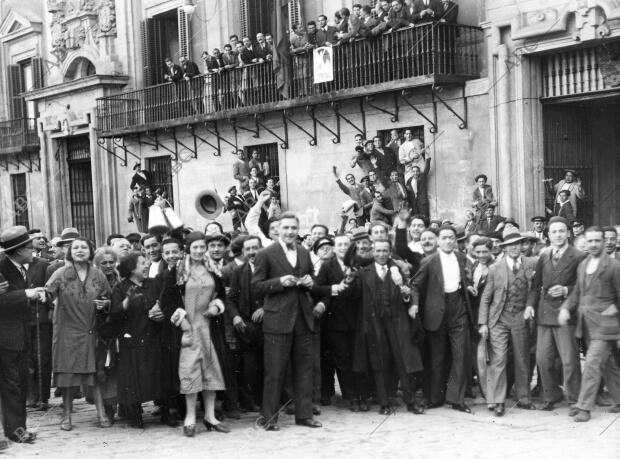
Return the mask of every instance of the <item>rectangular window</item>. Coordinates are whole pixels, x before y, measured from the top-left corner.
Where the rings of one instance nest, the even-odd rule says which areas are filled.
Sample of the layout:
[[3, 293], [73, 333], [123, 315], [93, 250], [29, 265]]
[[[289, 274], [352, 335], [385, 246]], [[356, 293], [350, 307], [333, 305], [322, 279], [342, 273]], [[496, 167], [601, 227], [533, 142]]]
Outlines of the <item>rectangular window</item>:
[[421, 140], [426, 147], [424, 135], [424, 126], [410, 126], [396, 129], [381, 130], [377, 131], [377, 135], [382, 139], [383, 145], [388, 145], [391, 140], [391, 132], [395, 130], [398, 134], [399, 139], [401, 143], [404, 141], [404, 132], [408, 129], [412, 131], [413, 137]]
[[92, 178], [90, 144], [89, 136], [76, 136], [67, 139], [67, 158], [69, 177], [70, 199], [71, 206], [72, 226], [78, 229], [81, 235], [95, 243], [94, 199]]
[[[265, 33], [275, 33], [272, 30], [272, 17], [274, 14], [273, 8], [275, 3], [279, 4], [281, 2], [274, 2], [270, 0], [240, 0], [240, 31], [241, 35], [240, 39], [244, 36], [248, 37], [254, 42], [256, 38], [256, 34], [260, 32]], [[298, 0], [292, 2], [298, 4]]]
[[166, 198], [172, 207], [174, 205], [174, 201], [172, 177], [172, 169], [170, 156], [161, 156], [159, 157], [155, 157], [147, 158], [145, 164], [146, 170], [150, 172], [152, 177], [152, 192], [155, 193], [158, 189], [162, 192], [166, 192]]
[[29, 216], [28, 201], [26, 181], [26, 176], [25, 172], [20, 174], [15, 174], [11, 175], [11, 183], [13, 200], [14, 220], [14, 224], [24, 226], [29, 228]]
[[276, 185], [278, 184], [280, 179], [279, 172], [278, 145], [277, 143], [272, 143], [266, 144], [253, 145], [244, 147], [244, 151], [247, 159], [252, 160], [252, 152], [256, 150], [258, 153], [258, 158], [261, 164], [267, 163], [268, 170], [268, 174], [266, 174], [266, 178], [273, 178]]

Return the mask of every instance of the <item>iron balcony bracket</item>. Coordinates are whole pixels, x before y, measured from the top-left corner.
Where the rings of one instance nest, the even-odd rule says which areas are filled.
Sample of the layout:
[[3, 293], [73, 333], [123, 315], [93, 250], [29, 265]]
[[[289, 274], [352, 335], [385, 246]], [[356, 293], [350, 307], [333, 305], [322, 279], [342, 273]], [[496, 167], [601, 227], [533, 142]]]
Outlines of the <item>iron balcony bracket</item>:
[[[288, 121], [296, 127], [310, 138], [309, 143], [310, 146], [317, 146], [317, 137], [316, 122], [313, 117], [313, 133], [311, 133], [293, 120], [292, 118], [287, 115], [287, 111], [286, 109], [282, 111], [283, 120], [286, 127]], [[310, 107], [306, 107], [306, 111], [308, 111]]]
[[[340, 143], [340, 117], [336, 116], [336, 131], [329, 128], [329, 127], [316, 117], [314, 107], [306, 108], [312, 118], [314, 123], [318, 124], [329, 132], [334, 136], [331, 140], [334, 144]], [[336, 115], [338, 115], [337, 108], [334, 108], [334, 104], [331, 105]]]
[[17, 164], [17, 168], [19, 171], [19, 165], [21, 165], [25, 167], [28, 171], [30, 174], [32, 171], [32, 165], [30, 162], [30, 160], [28, 163], [21, 160], [19, 154], [17, 154], [16, 153], [15, 158]]
[[211, 143], [202, 137], [195, 133], [195, 129], [194, 125], [188, 125], [188, 129], [191, 134], [193, 138], [195, 155], [194, 154], [194, 158], [197, 158], [197, 152], [198, 150], [197, 139], [214, 149], [213, 156], [221, 156], [219, 136], [217, 140], [217, 146]]
[[423, 113], [413, 104], [407, 99], [408, 92], [404, 89], [400, 94], [401, 99], [412, 109], [420, 116], [426, 120], [431, 126], [429, 129], [430, 133], [434, 134], [438, 132], [437, 125], [437, 117], [436, 106], [433, 102], [433, 111], [434, 121], [430, 119]]
[[461, 130], [467, 128], [467, 100], [465, 96], [465, 89], [464, 86], [462, 90], [463, 94], [462, 96], [464, 103], [464, 115], [462, 116], [460, 115], [439, 96], [439, 92], [434, 84], [431, 88], [431, 93], [434, 104], [436, 99], [451, 112], [461, 122], [458, 126]]
[[[32, 172], [33, 164], [38, 168], [34, 171], [39, 172], [41, 171], [41, 159], [40, 154], [41, 153], [38, 152], [34, 153], [29, 153], [29, 157], [28, 159], [30, 164], [30, 168]], [[34, 155], [34, 160], [33, 158]]]
[[[142, 134], [138, 133], [137, 137], [137, 141], [140, 146], [144, 145], [149, 146], [154, 150], [158, 150], [158, 144], [155, 142], [144, 141], [142, 138]], [[157, 133], [155, 130], [154, 135], [156, 136], [153, 138], [157, 139]], [[144, 134], [148, 139], [148, 132]]]
[[193, 149], [188, 146], [182, 142], [178, 139], [177, 134], [176, 127], [172, 127], [172, 136], [175, 143], [175, 150], [177, 153], [177, 157], [179, 156], [178, 151], [178, 147], [179, 145], [192, 153], [192, 156], [189, 158], [183, 158], [184, 160], [191, 159], [197, 159], [198, 155], [197, 154], [197, 145], [196, 138], [197, 137], [193, 136]]
[[104, 150], [109, 154], [113, 156], [121, 161], [121, 166], [126, 168], [127, 164], [127, 153], [124, 149], [124, 156], [120, 156], [116, 153], [116, 149], [113, 147], [112, 149], [108, 148], [107, 143], [108, 138], [106, 138], [101, 137], [97, 139], [97, 143], [100, 148]]
[[254, 116], [257, 127], [259, 126], [271, 134], [281, 142], [280, 147], [285, 150], [288, 149], [288, 130], [287, 126], [286, 119], [283, 114], [283, 119], [284, 137], [279, 136], [276, 132], [266, 126], [261, 120], [263, 119], [260, 114], [255, 114]]
[[125, 143], [125, 141], [124, 137], [120, 137], [120, 138], [115, 137], [112, 139], [113, 145], [120, 148], [124, 151], [125, 155], [125, 167], [127, 164], [127, 160], [128, 156], [126, 155], [130, 155], [132, 156], [139, 161], [142, 160], [140, 156], [135, 154], [128, 149]]
[[[394, 112], [388, 110], [372, 104], [371, 102], [375, 98], [372, 96], [366, 96], [365, 101], [368, 106], [386, 114], [390, 115], [390, 122], [394, 123], [399, 121], [399, 113], [398, 98], [398, 94], [394, 93], [393, 95], [394, 107]], [[366, 135], [363, 132], [362, 135]]]
[[144, 135], [145, 138], [154, 145], [154, 150], [159, 150], [160, 147], [167, 151], [172, 155], [174, 162], [178, 161], [178, 157], [176, 149], [176, 143], [175, 146], [175, 151], [160, 142], [158, 138], [157, 131], [154, 131], [154, 135], [152, 138], [147, 131]]
[[232, 152], [232, 154], [236, 155], [238, 147], [237, 146], [237, 134], [235, 130], [235, 142], [234, 144], [226, 139], [219, 134], [218, 123], [219, 122], [216, 120], [212, 122], [214, 128], [210, 128], [208, 122], [204, 123], [206, 132], [217, 138], [217, 148], [218, 152], [221, 152], [221, 146], [220, 142], [224, 141], [223, 142], [233, 147], [234, 149]]
[[248, 132], [252, 133], [253, 137], [254, 138], [258, 139], [260, 137], [259, 124], [255, 114], [254, 119], [255, 117], [255, 123], [256, 129], [251, 129], [237, 124], [237, 120], [234, 118], [229, 118], [229, 121], [232, 126], [235, 133], [235, 138], [237, 138], [238, 133], [238, 129]]
[[[360, 104], [362, 119], [362, 130], [354, 123], [340, 112], [340, 105], [334, 101], [330, 105], [337, 117], [337, 127], [339, 135], [340, 133], [340, 119], [344, 120], [348, 124], [361, 134], [365, 139], [366, 135], [365, 116], [365, 112], [362, 107], [364, 106]], [[359, 103], [363, 104], [363, 100]]]

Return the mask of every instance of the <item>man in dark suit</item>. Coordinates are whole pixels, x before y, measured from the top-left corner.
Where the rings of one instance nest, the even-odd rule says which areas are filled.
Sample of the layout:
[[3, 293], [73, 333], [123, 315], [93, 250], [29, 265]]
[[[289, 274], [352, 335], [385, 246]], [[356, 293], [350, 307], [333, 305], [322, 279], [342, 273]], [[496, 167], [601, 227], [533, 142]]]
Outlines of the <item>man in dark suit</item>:
[[318, 18], [318, 29], [324, 31], [325, 33], [326, 44], [336, 44], [337, 40], [336, 35], [337, 30], [336, 27], [327, 24], [328, 20], [325, 15], [320, 15]]
[[325, 339], [331, 352], [343, 399], [349, 403], [351, 411], [368, 411], [368, 397], [367, 388], [363, 380], [363, 375], [353, 375], [353, 356], [355, 349], [355, 332], [357, 320], [357, 303], [348, 298], [339, 295], [348, 270], [344, 263], [344, 258], [350, 245], [350, 238], [345, 235], [337, 235], [334, 241], [334, 256], [321, 265], [316, 281], [318, 285], [328, 287], [326, 294], [318, 301], [326, 306], [326, 313], [322, 320], [322, 331], [325, 335]]
[[576, 331], [577, 338], [585, 339], [587, 348], [578, 401], [569, 411], [569, 415], [574, 416], [575, 422], [587, 422], [590, 418], [590, 412], [595, 406], [595, 402], [602, 376], [615, 404], [609, 412], [620, 413], [620, 371], [611, 355], [616, 349], [616, 344], [620, 335], [619, 309], [620, 301], [620, 263], [603, 251], [605, 243], [603, 229], [599, 227], [590, 227], [585, 234], [589, 255], [578, 267], [576, 284], [567, 301], [563, 303], [558, 318], [560, 324], [567, 324], [573, 312], [577, 311], [578, 321]]
[[458, 4], [451, 0], [442, 0], [441, 5], [441, 17], [440, 21], [444, 22], [448, 24], [457, 24], [458, 10]]
[[26, 431], [26, 401], [28, 382], [28, 356], [32, 311], [29, 304], [29, 300], [45, 302], [45, 290], [41, 288], [28, 288], [28, 266], [33, 262], [31, 238], [24, 226], [13, 226], [0, 233], [0, 244], [5, 256], [0, 262], [0, 281], [8, 282], [0, 295], [0, 367], [0, 393], [2, 402], [3, 424], [5, 434], [11, 441], [32, 443], [36, 440], [36, 434]]
[[442, 226], [439, 230], [438, 242], [439, 250], [432, 256], [425, 258], [419, 270], [412, 280], [412, 304], [409, 315], [416, 316], [420, 311], [424, 328], [427, 332], [431, 363], [430, 400], [429, 408], [439, 407], [445, 402], [443, 393], [446, 382], [444, 371], [447, 357], [447, 346], [450, 345], [451, 355], [451, 366], [445, 399], [456, 410], [471, 413], [471, 409], [464, 403], [469, 361], [468, 357], [470, 345], [471, 310], [468, 292], [476, 293], [470, 285], [466, 275], [466, 256], [454, 250], [456, 246], [456, 230], [450, 226]]
[[257, 202], [260, 195], [263, 189], [259, 189], [256, 180], [252, 179], [249, 179], [248, 184], [249, 188], [242, 196], [243, 200], [246, 202], [249, 207], [253, 206]]
[[380, 406], [379, 414], [390, 414], [388, 398], [388, 378], [393, 373], [398, 375], [403, 392], [403, 398], [408, 410], [416, 414], [423, 414], [424, 408], [415, 402], [415, 389], [413, 374], [422, 370], [422, 358], [418, 347], [414, 340], [416, 336], [416, 324], [407, 313], [412, 290], [403, 282], [403, 277], [397, 266], [390, 260], [391, 242], [387, 239], [376, 239], [373, 243], [373, 254], [374, 262], [360, 269], [344, 294], [359, 299], [359, 309], [355, 340], [355, 350], [353, 362], [353, 371], [360, 373], [372, 373], [374, 377], [377, 401]]
[[389, 176], [389, 185], [386, 191], [386, 195], [388, 196], [391, 201], [391, 209], [398, 211], [402, 205], [407, 205], [409, 196], [405, 187], [400, 183], [399, 178], [398, 172], [396, 170], [392, 170]]
[[[551, 245], [551, 250], [543, 253], [538, 260], [525, 312], [526, 320], [536, 317], [538, 327], [536, 357], [541, 376], [544, 393], [544, 403], [538, 409], [550, 412], [556, 403], [562, 401], [563, 393], [559, 386], [563, 385], [566, 391], [569, 404], [575, 404], [578, 399], [581, 375], [578, 345], [575, 336], [576, 317], [572, 317], [565, 326], [558, 322], [558, 315], [562, 304], [572, 291], [577, 279], [577, 267], [586, 255], [568, 244], [569, 226], [567, 219], [558, 216], [550, 218], [548, 226], [548, 235]], [[555, 361], [559, 357], [562, 363], [563, 371], [563, 381], [559, 380], [555, 368]]]
[[253, 51], [256, 57], [265, 60], [272, 60], [273, 54], [273, 50], [271, 46], [266, 42], [265, 37], [263, 33], [257, 33], [256, 38], [257, 42], [253, 46]]
[[164, 80], [167, 82], [177, 82], [183, 79], [183, 71], [179, 65], [174, 64], [171, 58], [165, 58]]
[[[50, 388], [52, 372], [52, 323], [49, 304], [45, 302], [29, 301], [32, 312], [32, 318], [30, 324], [30, 349], [31, 353], [30, 366], [30, 376], [29, 383], [32, 406], [44, 411], [49, 408], [48, 401], [50, 397]], [[28, 288], [44, 288], [46, 279], [46, 272], [50, 263], [45, 259], [33, 256], [32, 262], [28, 264], [27, 272]]]
[[396, 152], [392, 149], [388, 147], [383, 147], [381, 138], [379, 136], [375, 136], [372, 141], [372, 149], [370, 152], [371, 162], [378, 174], [379, 178], [384, 179], [388, 179], [391, 172], [398, 169], [398, 162]]
[[505, 236], [501, 245], [504, 249], [505, 256], [490, 267], [484, 291], [481, 300], [478, 320], [479, 330], [482, 339], [487, 340], [490, 361], [487, 373], [487, 381], [485, 397], [487, 404], [494, 405], [495, 416], [503, 416], [505, 412], [505, 402], [507, 390], [507, 380], [508, 344], [512, 343], [516, 387], [517, 407], [525, 409], [536, 409], [530, 400], [529, 379], [529, 330], [523, 314], [535, 266], [536, 259], [521, 256], [522, 243], [526, 238], [515, 229]]
[[311, 427], [321, 427], [321, 423], [312, 418], [313, 372], [313, 353], [315, 338], [315, 317], [319, 317], [325, 310], [321, 305], [314, 306], [310, 293], [315, 288], [312, 263], [308, 251], [296, 244], [299, 228], [299, 220], [295, 214], [286, 212], [280, 216], [278, 241], [256, 254], [255, 269], [252, 280], [252, 287], [256, 294], [265, 297], [263, 309], [264, 361], [265, 373], [263, 399], [263, 412], [266, 430], [279, 430], [277, 423], [280, 398], [282, 393], [287, 365], [292, 364], [296, 424]]
[[33, 239], [33, 256], [44, 259], [48, 262], [54, 260], [54, 255], [49, 249], [47, 243], [47, 239], [44, 233], [39, 229], [30, 229], [29, 233]]
[[489, 236], [499, 231], [503, 228], [504, 217], [495, 214], [495, 207], [493, 204], [489, 204], [485, 211], [485, 215], [481, 217], [478, 223], [477, 228], [477, 232]]
[[410, 205], [414, 213], [423, 215], [429, 219], [428, 178], [428, 176], [430, 169], [430, 155], [426, 155], [424, 172], [421, 172], [419, 167], [415, 166], [412, 169], [412, 175], [407, 184], [407, 190], [409, 193], [409, 199]]
[[240, 358], [240, 370], [238, 390], [239, 407], [247, 411], [258, 411], [258, 405], [262, 398], [263, 356], [263, 336], [261, 328], [261, 323], [263, 315], [263, 299], [257, 295], [251, 284], [252, 276], [255, 270], [255, 261], [256, 255], [261, 248], [261, 240], [256, 236], [248, 236], [243, 239], [242, 246], [242, 256], [243, 264], [231, 271], [229, 292], [226, 299], [227, 308], [226, 315], [233, 327], [235, 339]]
[[554, 215], [564, 218], [568, 221], [571, 226], [573, 221], [575, 220], [575, 217], [572, 205], [569, 200], [570, 194], [570, 190], [563, 190], [559, 192], [559, 202], [555, 203], [554, 211]]
[[440, 20], [444, 12], [440, 0], [414, 0], [412, 11], [413, 13], [413, 20], [416, 24], [431, 21], [436, 21]]

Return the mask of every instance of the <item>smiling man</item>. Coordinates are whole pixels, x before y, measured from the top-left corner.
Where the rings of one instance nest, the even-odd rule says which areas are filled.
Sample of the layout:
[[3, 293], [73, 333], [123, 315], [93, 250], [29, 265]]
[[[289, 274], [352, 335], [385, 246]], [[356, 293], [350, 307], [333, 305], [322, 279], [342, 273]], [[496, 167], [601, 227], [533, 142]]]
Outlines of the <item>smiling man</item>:
[[149, 266], [148, 278], [154, 278], [165, 269], [165, 262], [162, 262], [162, 254], [161, 239], [157, 236], [150, 234], [148, 234], [142, 237], [141, 241]]

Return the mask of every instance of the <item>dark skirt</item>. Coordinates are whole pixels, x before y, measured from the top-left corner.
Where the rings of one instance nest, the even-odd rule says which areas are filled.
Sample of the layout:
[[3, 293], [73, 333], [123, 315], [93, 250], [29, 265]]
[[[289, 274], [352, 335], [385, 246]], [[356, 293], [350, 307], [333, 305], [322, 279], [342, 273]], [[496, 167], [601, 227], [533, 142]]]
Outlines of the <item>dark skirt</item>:
[[158, 345], [141, 345], [133, 346], [123, 343], [124, 338], [120, 338], [120, 347], [117, 378], [118, 382], [117, 391], [118, 402], [122, 404], [133, 404], [146, 402], [155, 400], [160, 398], [161, 391], [160, 384], [160, 378], [161, 380]]

